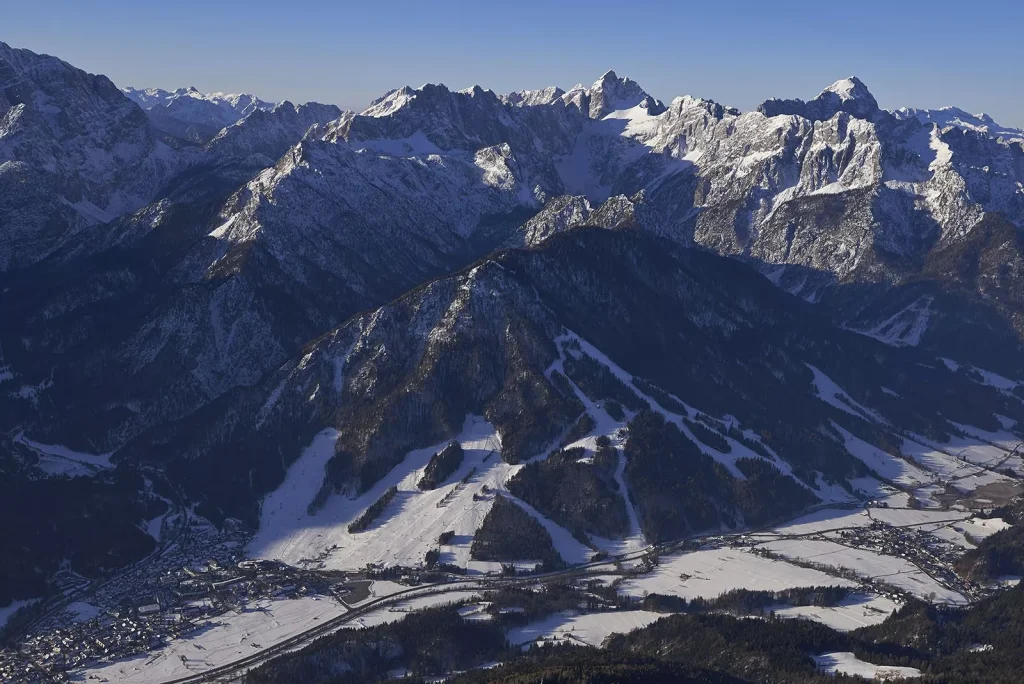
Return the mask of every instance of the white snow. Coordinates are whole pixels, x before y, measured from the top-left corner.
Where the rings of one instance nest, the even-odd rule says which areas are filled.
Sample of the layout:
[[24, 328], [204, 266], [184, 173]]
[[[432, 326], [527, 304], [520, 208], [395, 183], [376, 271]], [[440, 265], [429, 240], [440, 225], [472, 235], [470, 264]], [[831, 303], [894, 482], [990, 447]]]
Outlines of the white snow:
[[2, 628], [13, 615], [17, 611], [23, 607], [30, 605], [40, 600], [41, 599], [27, 599], [23, 600], [15, 600], [8, 605], [0, 608], [0, 628]]
[[661, 558], [660, 563], [651, 573], [624, 581], [619, 588], [620, 593], [636, 596], [652, 593], [674, 595], [690, 600], [697, 598], [711, 599], [736, 589], [775, 591], [792, 588], [816, 586], [836, 586], [857, 587], [858, 583], [829, 575], [813, 569], [806, 569], [782, 561], [767, 559], [741, 549], [720, 548], [695, 551]]
[[842, 436], [847, 451], [864, 463], [880, 476], [891, 482], [908, 487], [916, 487], [933, 481], [933, 476], [904, 459], [892, 455], [856, 437], [833, 422], [833, 427]]
[[850, 397], [840, 386], [819, 369], [809, 364], [805, 364], [813, 372], [813, 382], [818, 398], [827, 403], [839, 409], [872, 422], [886, 423], [887, 421], [875, 411], [864, 406]]
[[[321, 509], [310, 516], [307, 508], [323, 482], [325, 465], [333, 454], [335, 432], [325, 430], [290, 468], [284, 483], [264, 500], [259, 531], [248, 549], [254, 557], [277, 559], [293, 564], [309, 564], [328, 569], [358, 569], [370, 563], [415, 566], [423, 563], [427, 551], [436, 548], [441, 532], [455, 531], [452, 543], [441, 548], [441, 561], [470, 568], [470, 544], [496, 497], [505, 494], [505, 482], [522, 466], [505, 464], [500, 455], [500, 436], [484, 418], [469, 416], [456, 440], [464, 447], [464, 462], [445, 484], [433, 490], [421, 491], [417, 485], [431, 456], [447, 445], [447, 441], [408, 453], [405, 459], [368, 491], [356, 497], [333, 493]], [[521, 502], [516, 501], [551, 532], [557, 550], [570, 562], [583, 562], [592, 553], [560, 527]], [[346, 527], [390, 487], [397, 486], [398, 494], [368, 530], [351, 535]]]
[[209, 233], [209, 236], [219, 240], [226, 237], [231, 226], [237, 217], [237, 213], [226, 220], [226, 221]]
[[834, 652], [813, 657], [819, 669], [832, 674], [839, 673], [864, 677], [868, 679], [880, 679], [888, 681], [897, 679], [921, 677], [921, 671], [915, 668], [891, 666], [880, 666], [858, 659], [852, 652]]
[[[618, 464], [614, 476], [625, 505], [629, 522], [629, 529], [624, 539], [606, 539], [591, 535], [592, 542], [602, 550], [611, 555], [618, 555], [634, 552], [646, 548], [647, 544], [639, 524], [639, 520], [624, 477], [625, 459], [621, 451], [625, 441], [619, 432], [626, 425], [626, 421], [620, 422], [612, 418], [605, 410], [603, 405], [599, 405], [586, 396], [570, 379], [569, 381], [577, 397], [584, 405], [588, 413], [595, 421], [595, 427], [585, 436], [567, 445], [566, 448], [584, 447], [587, 458], [592, 458], [597, 449], [597, 439], [602, 436], [608, 438], [610, 445], [619, 450]], [[559, 359], [546, 372], [549, 378], [553, 370], [564, 373], [563, 359]], [[565, 337], [555, 339], [556, 346], [561, 342]], [[606, 362], [608, 359], [601, 355]], [[560, 354], [565, 355], [561, 349]]]
[[922, 297], [870, 329], [849, 328], [854, 332], [869, 336], [891, 346], [915, 346], [919, 344], [922, 336], [927, 329], [931, 313], [932, 298], [928, 297]]
[[71, 620], [75, 622], [86, 622], [94, 618], [99, 616], [100, 612], [99, 608], [89, 603], [79, 601], [69, 604], [64, 611], [65, 615]]
[[1019, 384], [1015, 381], [1007, 378], [994, 372], [982, 369], [972, 365], [972, 370], [980, 375], [982, 379], [982, 383], [1005, 391], [1011, 391]]
[[984, 519], [980, 518], [971, 518], [964, 520], [960, 520], [931, 532], [933, 535], [967, 549], [974, 548], [975, 545], [972, 540], [980, 540], [1006, 528], [1010, 527], [1010, 524], [999, 518]]
[[325, 621], [344, 613], [346, 609], [334, 600], [324, 597], [303, 597], [290, 600], [262, 600], [240, 613], [230, 613], [211, 619], [205, 627], [158, 650], [127, 659], [105, 664], [100, 664], [72, 673], [72, 681], [108, 681], [114, 684], [157, 684], [182, 677], [194, 675], [256, 653], [306, 630], [318, 621]]
[[593, 554], [593, 551], [578, 540], [566, 529], [553, 522], [527, 503], [505, 492], [504, 495], [511, 499], [544, 527], [551, 537], [555, 548], [563, 559], [572, 564], [579, 564], [587, 562]]
[[933, 473], [940, 478], [947, 481], [970, 475], [978, 472], [978, 468], [949, 454], [934, 447], [925, 444], [929, 441], [923, 437], [915, 435], [914, 439], [904, 438], [901, 448], [902, 453], [924, 469]]
[[[680, 401], [688, 411], [686, 416], [674, 413], [662, 406], [654, 399], [636, 387], [633, 376], [615, 363], [606, 355], [574, 332], [569, 331], [555, 339], [556, 344], [560, 344], [563, 340], [573, 340], [579, 343], [582, 351], [608, 368], [614, 376], [625, 384], [639, 397], [646, 401], [652, 409], [660, 413], [667, 420], [674, 423], [702, 452], [722, 464], [736, 479], [746, 479], [734, 463], [741, 458], [762, 458], [744, 445], [723, 435], [721, 436], [731, 445], [731, 450], [727, 455], [705, 444], [691, 432], [682, 419], [684, 417], [692, 418], [697, 414], [696, 410]], [[787, 463], [777, 459], [774, 464], [785, 474], [791, 474]], [[581, 392], [577, 392], [581, 400], [587, 400]], [[560, 365], [556, 364], [560, 370]]]
[[490, 607], [491, 603], [478, 603], [465, 606], [458, 609], [458, 614], [465, 620], [472, 622], [488, 622], [493, 620], [493, 615], [485, 611]]
[[765, 543], [761, 546], [785, 557], [812, 562], [823, 567], [834, 566], [848, 569], [864, 577], [879, 580], [920, 597], [939, 603], [963, 605], [969, 602], [963, 595], [942, 585], [908, 560], [863, 549], [847, 547], [836, 542], [805, 539], [780, 539]]
[[645, 627], [665, 615], [648, 611], [617, 611], [611, 612], [580, 614], [573, 612], [561, 612], [524, 626], [511, 629], [506, 636], [510, 643], [527, 647], [533, 644], [560, 643], [598, 647], [612, 634], [626, 633]]
[[159, 542], [161, 540], [162, 532], [162, 526], [167, 513], [165, 513], [145, 522], [144, 528], [147, 534], [155, 540]]
[[367, 628], [398, 621], [405, 618], [409, 613], [430, 608], [455, 605], [455, 604], [479, 598], [479, 592], [466, 590], [412, 598], [366, 613], [343, 625], [342, 628], [353, 629]]
[[902, 605], [882, 596], [857, 593], [849, 596], [836, 606], [823, 607], [815, 606], [777, 606], [774, 611], [777, 617], [810, 619], [828, 626], [838, 631], [849, 631], [863, 627], [881, 623]]

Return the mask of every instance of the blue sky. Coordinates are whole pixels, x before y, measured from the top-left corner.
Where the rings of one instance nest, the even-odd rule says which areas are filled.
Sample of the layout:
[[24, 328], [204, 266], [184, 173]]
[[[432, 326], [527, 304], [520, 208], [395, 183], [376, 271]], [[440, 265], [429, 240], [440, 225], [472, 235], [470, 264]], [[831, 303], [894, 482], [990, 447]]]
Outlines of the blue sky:
[[690, 93], [748, 110], [769, 96], [809, 98], [836, 79], [857, 74], [884, 107], [957, 105], [974, 112], [985, 111], [1006, 125], [1024, 126], [1024, 1], [994, 0], [984, 3], [908, 0], [827, 2], [794, 2], [606, 0], [547, 2], [443, 1], [311, 2], [94, 0], [73, 2], [0, 0], [0, 41], [56, 55], [88, 71], [106, 74], [119, 85], [173, 87], [193, 85], [202, 90], [249, 91], [269, 99], [316, 100], [358, 109], [389, 88], [440, 81], [455, 89], [477, 84], [497, 91], [594, 81], [606, 68], [634, 78], [659, 99]]

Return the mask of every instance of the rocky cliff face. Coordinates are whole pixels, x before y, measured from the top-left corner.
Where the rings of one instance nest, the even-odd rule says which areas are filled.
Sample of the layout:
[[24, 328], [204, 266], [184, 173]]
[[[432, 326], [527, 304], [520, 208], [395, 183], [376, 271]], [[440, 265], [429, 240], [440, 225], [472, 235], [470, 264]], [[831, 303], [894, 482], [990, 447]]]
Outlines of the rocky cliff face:
[[171, 151], [156, 140], [142, 111], [125, 97], [106, 77], [88, 74], [56, 58], [16, 49], [0, 43], [0, 215], [4, 227], [0, 239], [0, 270], [26, 266], [42, 258], [86, 226], [102, 223], [124, 212], [138, 209], [149, 201], [158, 185], [168, 177], [173, 166]]

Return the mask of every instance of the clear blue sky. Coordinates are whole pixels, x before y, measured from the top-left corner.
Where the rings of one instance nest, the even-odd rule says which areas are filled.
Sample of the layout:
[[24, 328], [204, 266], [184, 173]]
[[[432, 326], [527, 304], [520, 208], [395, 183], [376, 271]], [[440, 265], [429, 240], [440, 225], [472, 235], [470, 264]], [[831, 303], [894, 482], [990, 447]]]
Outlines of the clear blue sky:
[[609, 67], [640, 82], [651, 94], [665, 100], [690, 93], [748, 110], [769, 96], [809, 98], [837, 78], [859, 75], [884, 107], [957, 105], [974, 112], [985, 111], [1006, 125], [1024, 126], [1024, 1], [866, 0], [789, 2], [628, 0], [579, 2], [399, 0], [350, 3], [342, 1], [93, 0], [76, 2], [0, 0], [0, 41], [56, 55], [84, 69], [108, 75], [119, 85], [173, 87], [193, 85], [202, 90], [249, 91], [269, 99], [316, 100], [358, 109], [389, 88], [440, 81], [455, 89], [478, 84], [496, 91], [593, 81]]

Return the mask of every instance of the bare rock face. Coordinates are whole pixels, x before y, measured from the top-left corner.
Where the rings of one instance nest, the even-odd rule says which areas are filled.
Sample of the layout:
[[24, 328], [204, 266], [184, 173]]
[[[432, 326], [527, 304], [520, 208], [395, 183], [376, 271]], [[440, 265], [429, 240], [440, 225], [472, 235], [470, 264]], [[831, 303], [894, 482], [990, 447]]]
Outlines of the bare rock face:
[[88, 74], [56, 58], [15, 49], [0, 43], [0, 173], [5, 178], [0, 193], [0, 270], [26, 266], [46, 256], [83, 227], [104, 222], [120, 214], [140, 208], [150, 200], [157, 186], [169, 175], [172, 165], [170, 151], [153, 137], [144, 113], [105, 77]]

